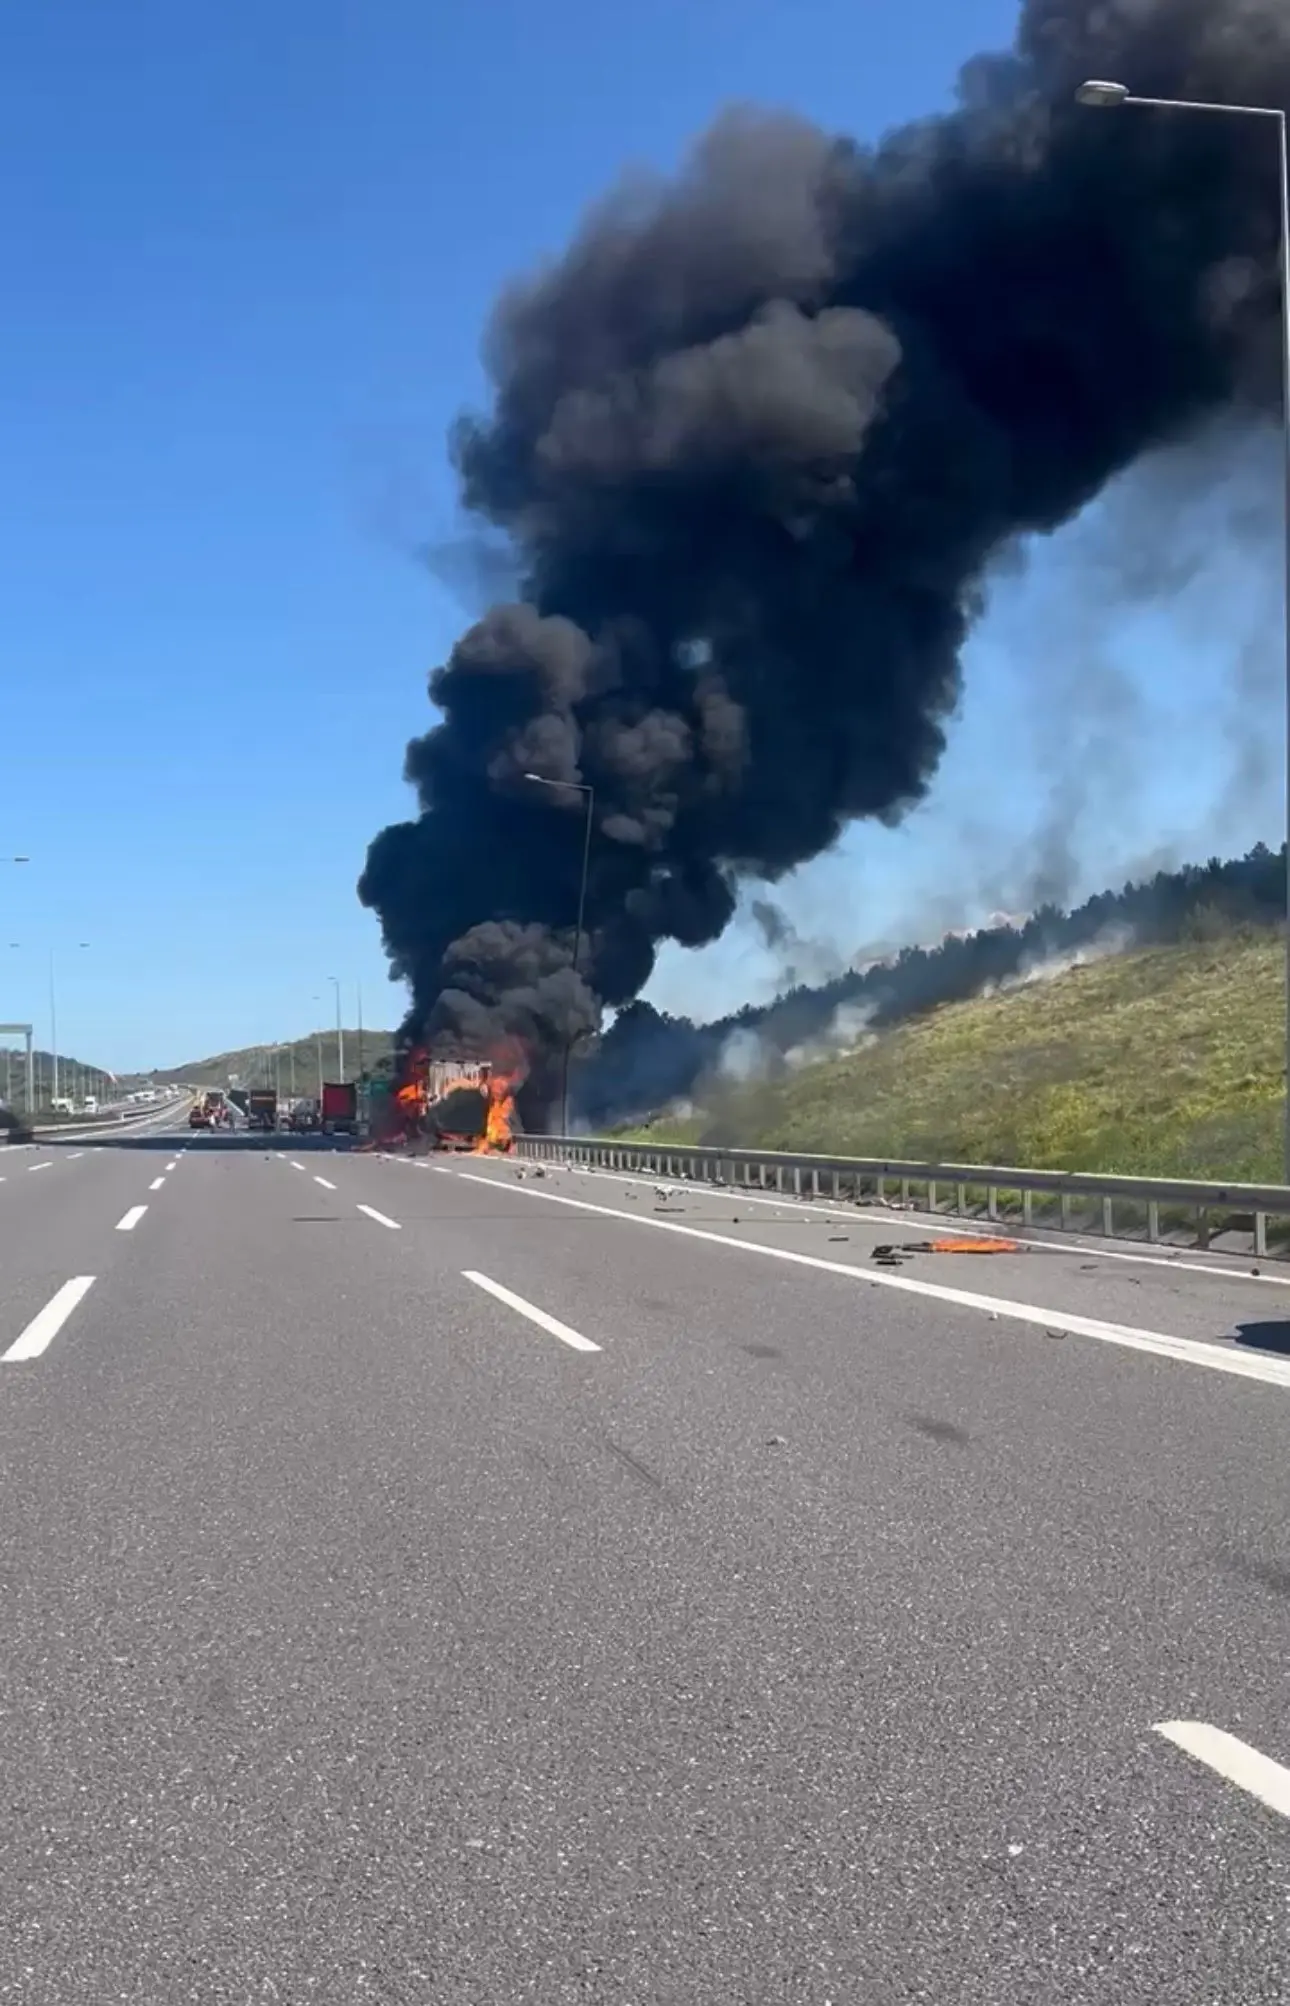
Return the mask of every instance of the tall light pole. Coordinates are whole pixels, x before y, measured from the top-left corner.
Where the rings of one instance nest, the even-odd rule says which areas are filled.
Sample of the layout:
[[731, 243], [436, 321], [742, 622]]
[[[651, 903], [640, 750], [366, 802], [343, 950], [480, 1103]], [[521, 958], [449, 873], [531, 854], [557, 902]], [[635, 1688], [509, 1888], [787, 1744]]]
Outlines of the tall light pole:
[[[526, 781], [553, 789], [578, 792], [585, 797], [584, 838], [572, 967], [575, 973], [579, 971], [589, 867], [594, 805], [594, 788], [587, 783], [551, 779], [533, 772], [526, 772], [523, 777]], [[565, 1040], [563, 1059], [561, 1133], [567, 1137], [569, 1130], [569, 1099], [570, 1067], [573, 1039]]]
[[[1137, 96], [1119, 82], [1091, 78], [1077, 89], [1076, 100], [1087, 107], [1106, 109], [1140, 107], [1273, 121], [1278, 137], [1278, 188], [1280, 215], [1279, 261], [1281, 289], [1284, 491], [1283, 557], [1285, 580], [1283, 647], [1285, 656], [1287, 812], [1290, 819], [1290, 145], [1288, 141], [1286, 112], [1283, 108]], [[1288, 818], [1286, 850], [1287, 889], [1285, 1062], [1286, 1092], [1284, 1123], [1284, 1175], [1290, 1184], [1290, 822]]]
[[[59, 1089], [56, 976], [55, 969], [55, 952], [51, 946], [48, 958], [52, 1077], [51, 1100], [58, 1097]], [[81, 951], [89, 947], [90, 943], [82, 941], [76, 944]]]
[[[23, 1028], [25, 1036], [25, 1089], [26, 1111], [29, 1118], [34, 1117], [36, 1109], [36, 1081], [33, 1042], [33, 1026], [29, 1021]], [[8, 945], [12, 952], [20, 949], [21, 943], [11, 941]]]
[[[14, 855], [0, 859], [2, 863], [17, 866], [29, 864], [31, 860], [27, 855]], [[10, 1063], [8, 1046], [6, 1048], [6, 1100], [10, 1097]], [[28, 1085], [28, 1099], [30, 1104], [31, 1084], [29, 1076]], [[29, 1075], [30, 1073], [30, 1039], [29, 1042]], [[28, 1111], [30, 1116], [31, 1109], [29, 1104]], [[10, 945], [16, 946], [17, 942]]]
[[337, 1051], [338, 1055], [338, 1079], [343, 1082], [345, 1077], [344, 1049], [342, 1019], [341, 986], [339, 978], [333, 975], [326, 978], [333, 984], [335, 995]]
[[[320, 1027], [316, 1032], [318, 1091], [318, 1098], [321, 1105], [324, 1081], [323, 1035]], [[321, 996], [313, 996], [312, 1001], [320, 1006], [322, 1002]]]

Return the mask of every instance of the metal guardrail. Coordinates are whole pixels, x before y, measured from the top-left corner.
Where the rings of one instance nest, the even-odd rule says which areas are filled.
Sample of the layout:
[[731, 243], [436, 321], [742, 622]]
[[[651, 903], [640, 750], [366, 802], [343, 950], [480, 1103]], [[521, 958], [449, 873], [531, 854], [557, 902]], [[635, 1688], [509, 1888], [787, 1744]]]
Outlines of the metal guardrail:
[[[65, 1135], [69, 1137], [103, 1129], [116, 1129], [135, 1126], [159, 1116], [164, 1111], [156, 1105], [142, 1108], [105, 1110], [93, 1115], [72, 1115], [55, 1122], [38, 1122], [28, 1125], [22, 1115], [16, 1114], [14, 1128], [0, 1128], [0, 1144], [13, 1134], [23, 1133], [36, 1139]], [[175, 1102], [176, 1107], [182, 1106], [183, 1102]]]
[[[741, 1188], [774, 1191], [798, 1197], [866, 1203], [927, 1213], [1141, 1240], [1175, 1245], [1188, 1217], [1195, 1220], [1193, 1246], [1208, 1248], [1216, 1237], [1243, 1236], [1259, 1259], [1268, 1257], [1268, 1220], [1290, 1220], [1290, 1186], [1207, 1182], [994, 1166], [910, 1162], [679, 1144], [653, 1145], [605, 1139], [533, 1135], [516, 1138], [520, 1154]], [[1275, 1252], [1290, 1258], [1290, 1231]]]

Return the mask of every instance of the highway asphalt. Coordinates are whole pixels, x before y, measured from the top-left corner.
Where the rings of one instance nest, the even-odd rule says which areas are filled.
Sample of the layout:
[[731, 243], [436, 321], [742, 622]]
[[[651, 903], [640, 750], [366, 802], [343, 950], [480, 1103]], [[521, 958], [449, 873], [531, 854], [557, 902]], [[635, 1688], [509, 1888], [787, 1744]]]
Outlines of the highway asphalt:
[[0, 1149], [0, 2000], [142, 2006], [216, 2002], [497, 2006], [855, 2006], [1270, 2002], [1290, 1997], [1290, 1295], [1290, 1271], [1084, 1245], [873, 1267], [877, 1242], [921, 1237], [920, 1221], [501, 1161], [387, 1158], [291, 1137], [191, 1136], [156, 1121], [144, 1135]]

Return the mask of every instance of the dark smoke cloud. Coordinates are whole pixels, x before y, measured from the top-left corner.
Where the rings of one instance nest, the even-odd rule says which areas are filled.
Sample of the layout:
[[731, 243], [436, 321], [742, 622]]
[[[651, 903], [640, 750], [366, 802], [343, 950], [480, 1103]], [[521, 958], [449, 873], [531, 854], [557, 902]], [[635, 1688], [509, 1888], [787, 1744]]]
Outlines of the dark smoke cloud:
[[[959, 654], [991, 566], [1023, 537], [1064, 524], [1121, 469], [1219, 412], [1276, 407], [1277, 207], [1274, 130], [1231, 118], [1075, 108], [1071, 94], [1086, 75], [1118, 76], [1142, 94], [1290, 104], [1290, 18], [1283, 0], [1029, 0], [1013, 52], [969, 64], [956, 110], [861, 148], [794, 119], [741, 110], [721, 116], [674, 183], [628, 185], [592, 212], [563, 259], [503, 295], [486, 339], [494, 408], [460, 424], [453, 443], [466, 507], [518, 552], [523, 603], [497, 606], [467, 632], [429, 683], [444, 720], [407, 749], [420, 818], [384, 831], [371, 846], [359, 893], [380, 915], [393, 972], [412, 984], [411, 1028], [447, 1045], [514, 1031], [548, 1054], [642, 989], [662, 939], [697, 947], [722, 933], [743, 877], [772, 882], [829, 846], [854, 817], [896, 822], [929, 788], [959, 692]], [[585, 795], [533, 786], [526, 772], [596, 790], [582, 973], [573, 973]]]

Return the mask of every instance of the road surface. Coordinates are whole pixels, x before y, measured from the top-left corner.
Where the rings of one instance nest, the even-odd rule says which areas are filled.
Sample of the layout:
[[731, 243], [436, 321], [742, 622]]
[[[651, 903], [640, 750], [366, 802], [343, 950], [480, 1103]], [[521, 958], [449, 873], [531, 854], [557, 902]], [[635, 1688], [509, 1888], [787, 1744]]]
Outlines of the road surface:
[[299, 1139], [169, 1133], [161, 1119], [144, 1136], [0, 1150], [0, 1797], [0, 2000], [140, 2006], [209, 2002], [855, 2006], [1270, 2002], [1290, 1996], [1290, 1529], [1290, 1275], [1085, 1246], [875, 1271], [870, 1249], [918, 1226], [856, 1212], [477, 1159], [395, 1161]]

